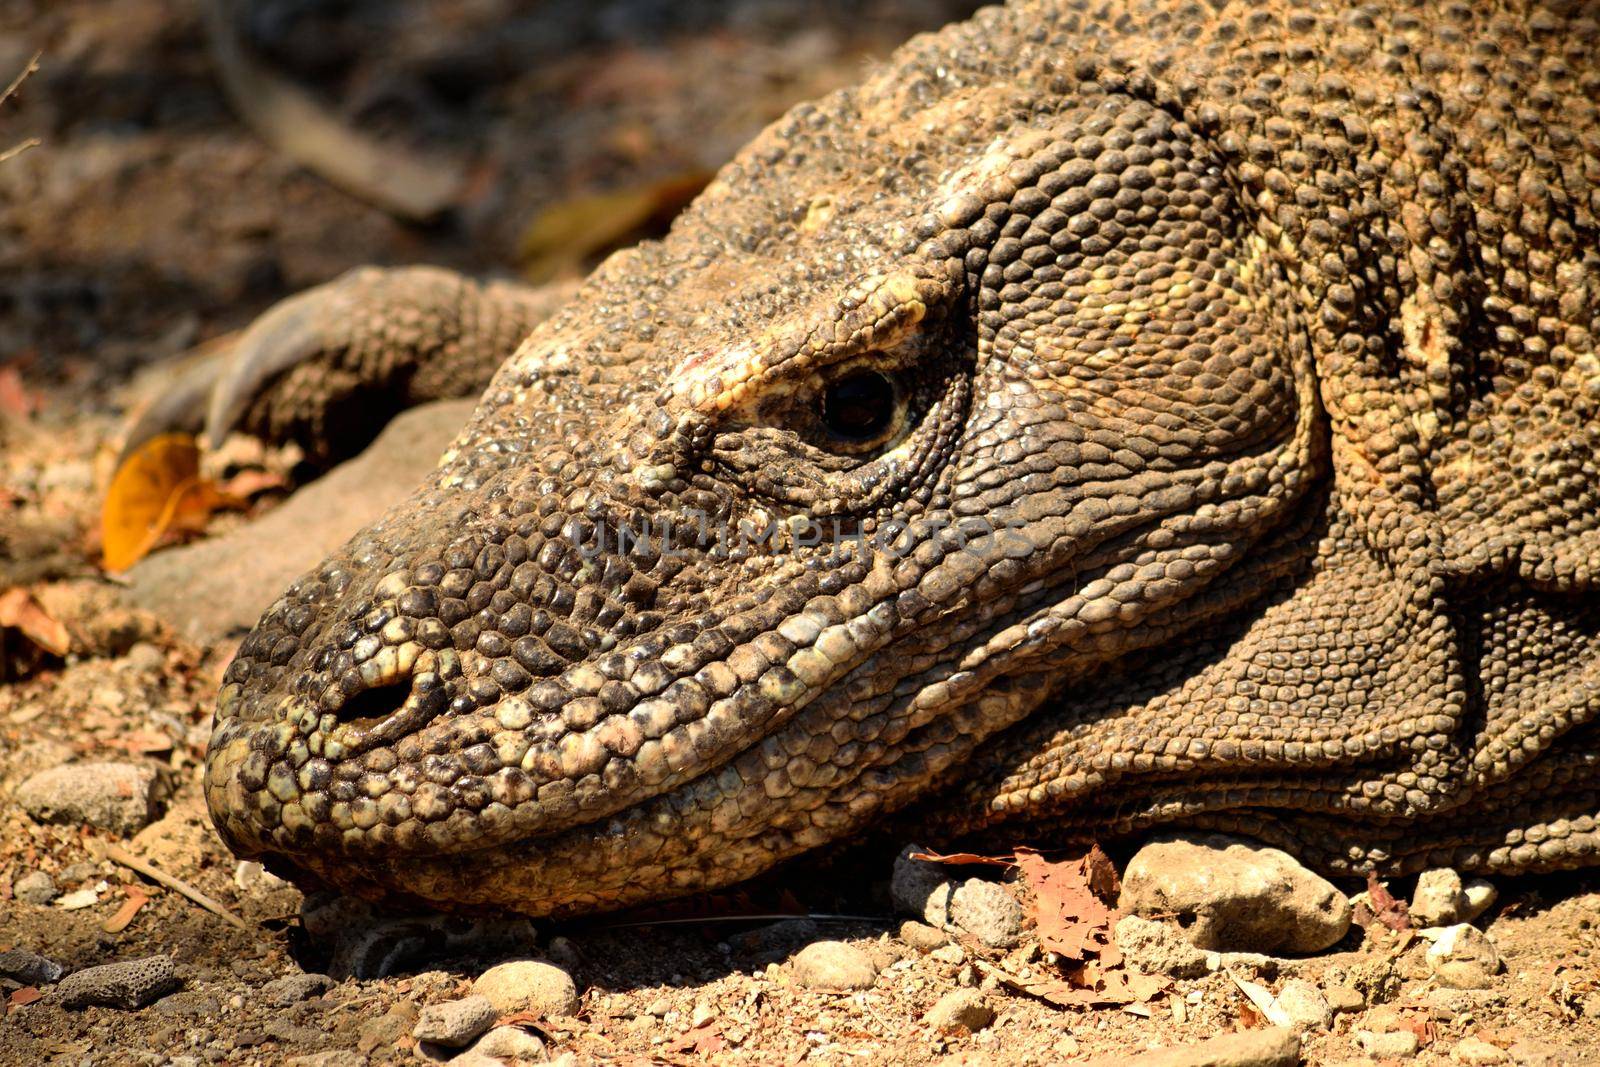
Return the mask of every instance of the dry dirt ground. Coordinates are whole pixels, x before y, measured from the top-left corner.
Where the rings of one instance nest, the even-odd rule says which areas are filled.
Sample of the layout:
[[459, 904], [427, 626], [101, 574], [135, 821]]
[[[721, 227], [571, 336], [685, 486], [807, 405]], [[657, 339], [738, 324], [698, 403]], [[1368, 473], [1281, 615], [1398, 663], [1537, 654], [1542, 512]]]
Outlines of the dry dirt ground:
[[[712, 165], [790, 102], [853, 78], [867, 56], [962, 10], [955, 0], [566, 4], [476, 0], [394, 3], [260, 2], [250, 9], [254, 46], [335, 108], [413, 149], [460, 153], [473, 167], [472, 195], [451, 220], [425, 227], [402, 224], [301, 170], [240, 126], [217, 89], [195, 14], [157, 0], [0, 2], [0, 86], [38, 49], [44, 68], [0, 115], [0, 147], [34, 136], [44, 144], [0, 166], [0, 594], [20, 586], [71, 635], [67, 656], [45, 654], [16, 628], [0, 629], [0, 948], [37, 952], [70, 970], [161, 953], [176, 961], [182, 989], [141, 1009], [64, 1009], [45, 982], [1, 981], [0, 1064], [421, 1063], [411, 1026], [420, 1007], [462, 994], [487, 961], [481, 954], [446, 956], [384, 979], [345, 978], [307, 999], [277, 998], [267, 983], [329, 966], [325, 944], [302, 930], [297, 892], [243, 879], [207, 824], [197, 783], [214, 690], [233, 643], [192, 644], [168, 621], [129, 609], [95, 563], [94, 526], [120, 428], [147, 369], [246, 321], [274, 300], [363, 262], [438, 262], [484, 273], [516, 261], [519, 234], [540, 207], [583, 191], [628, 186]], [[885, 888], [897, 842], [882, 841], [782, 871], [755, 888], [663, 916], [615, 918], [539, 932], [541, 950], [571, 970], [583, 998], [576, 1016], [526, 1023], [554, 1056], [581, 1062], [1056, 1063], [1177, 1046], [1262, 1024], [1231, 975], [1219, 969], [1129, 1008], [1060, 1008], [984, 979], [994, 965], [1016, 975], [1049, 970], [1030, 934], [1009, 952], [966, 940], [930, 956], [901, 941]], [[1485, 925], [1507, 963], [1487, 991], [1440, 991], [1424, 963], [1424, 940], [1357, 928], [1328, 954], [1249, 967], [1239, 975], [1274, 989], [1293, 976], [1359, 997], [1302, 1045], [1306, 1063], [1371, 1062], [1357, 1032], [1416, 1034], [1418, 1063], [1600, 1063], [1600, 894], [1592, 877], [1505, 880]], [[40, 770], [93, 759], [158, 770], [157, 820], [136, 835], [32, 820], [13, 802], [16, 786]], [[845, 939], [883, 968], [870, 990], [840, 994], [803, 988], [787, 961], [808, 940]], [[977, 985], [997, 1015], [979, 1030], [937, 1029], [922, 1017], [943, 993]], [[236, 926], [104, 855], [113, 842], [245, 917]], [[17, 884], [44, 872], [63, 895], [44, 905], [16, 900]], [[823, 914], [799, 925], [735, 917], [756, 907]]]

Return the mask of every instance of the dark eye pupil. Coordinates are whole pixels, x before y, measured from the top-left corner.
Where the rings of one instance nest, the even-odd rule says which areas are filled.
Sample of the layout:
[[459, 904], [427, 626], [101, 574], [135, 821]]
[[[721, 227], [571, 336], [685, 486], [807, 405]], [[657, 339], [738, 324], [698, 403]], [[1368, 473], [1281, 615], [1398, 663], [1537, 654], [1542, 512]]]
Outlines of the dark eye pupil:
[[822, 419], [828, 430], [838, 437], [853, 441], [870, 440], [888, 428], [893, 418], [895, 405], [894, 387], [887, 377], [875, 371], [861, 371], [849, 375], [832, 384], [824, 394], [822, 404]]

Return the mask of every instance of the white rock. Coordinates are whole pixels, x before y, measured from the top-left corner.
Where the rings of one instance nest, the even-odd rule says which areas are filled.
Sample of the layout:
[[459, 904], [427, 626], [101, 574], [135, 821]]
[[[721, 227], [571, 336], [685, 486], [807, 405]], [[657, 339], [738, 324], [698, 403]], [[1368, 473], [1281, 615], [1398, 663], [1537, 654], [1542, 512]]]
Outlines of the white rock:
[[973, 877], [955, 888], [949, 899], [949, 918], [955, 926], [975, 936], [986, 945], [997, 948], [1012, 948], [1020, 942], [1023, 912], [1015, 897], [999, 884]]
[[578, 1012], [579, 1000], [574, 982], [567, 972], [547, 962], [536, 960], [515, 960], [491, 967], [473, 982], [473, 992], [487, 998], [497, 1012], [503, 1015], [523, 1011], [535, 1012], [541, 1016], [570, 1016]]
[[1427, 962], [1437, 981], [1444, 986], [1457, 989], [1483, 989], [1492, 984], [1492, 976], [1503, 969], [1504, 964], [1495, 945], [1484, 932], [1468, 923], [1461, 923], [1423, 931], [1433, 941], [1426, 953]]
[[1169, 835], [1157, 838], [1139, 850], [1125, 871], [1119, 903], [1122, 911], [1152, 919], [1175, 915], [1192, 943], [1202, 949], [1272, 953], [1310, 953], [1320, 951], [1339, 941], [1350, 927], [1351, 903], [1338, 889], [1282, 851], [1251, 841], [1217, 834], [1194, 838]]
[[1409, 1058], [1415, 1055], [1421, 1044], [1416, 1034], [1408, 1030], [1376, 1033], [1372, 1031], [1362, 1030], [1356, 1033], [1357, 1042], [1368, 1055], [1380, 1060]]
[[1329, 1002], [1317, 986], [1303, 979], [1291, 979], [1283, 984], [1273, 1001], [1273, 1012], [1268, 1013], [1274, 1023], [1289, 1026], [1299, 1031], [1328, 1029], [1332, 1023], [1333, 1011]]
[[103, 762], [71, 764], [40, 772], [21, 783], [15, 794], [18, 804], [37, 821], [93, 826], [124, 835], [135, 833], [149, 823], [155, 815], [156, 771], [151, 766], [126, 763]]
[[1495, 1065], [1509, 1063], [1512, 1058], [1506, 1051], [1477, 1037], [1469, 1036], [1457, 1042], [1450, 1050], [1450, 1057], [1453, 1061], [1475, 1067], [1491, 1067]]
[[962, 988], [946, 992], [925, 1014], [923, 1021], [939, 1030], [952, 1029], [959, 1026], [973, 1032], [981, 1030], [994, 1020], [995, 1012], [978, 990]]
[[1467, 902], [1460, 876], [1455, 870], [1448, 868], [1435, 868], [1421, 872], [1408, 909], [1414, 924], [1420, 927], [1446, 926], [1461, 921]]
[[877, 980], [878, 968], [867, 954], [847, 943], [836, 941], [819, 941], [806, 946], [792, 958], [793, 973], [800, 984], [809, 988], [832, 990], [864, 990], [872, 987]]
[[425, 1006], [421, 1009], [412, 1034], [420, 1040], [456, 1048], [466, 1046], [490, 1028], [498, 1014], [488, 998], [478, 993], [464, 998]]

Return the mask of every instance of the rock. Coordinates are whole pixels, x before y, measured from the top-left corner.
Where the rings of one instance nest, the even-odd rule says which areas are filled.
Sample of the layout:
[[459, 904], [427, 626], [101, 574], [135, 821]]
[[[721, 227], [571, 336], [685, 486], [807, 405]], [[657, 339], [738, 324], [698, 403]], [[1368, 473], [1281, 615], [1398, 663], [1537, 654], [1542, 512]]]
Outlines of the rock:
[[261, 990], [261, 995], [269, 1004], [279, 1007], [285, 1007], [320, 995], [336, 985], [335, 980], [325, 974], [311, 973], [300, 973], [286, 976], [266, 983]]
[[1175, 913], [1192, 944], [1204, 949], [1272, 953], [1314, 953], [1339, 941], [1350, 927], [1351, 903], [1334, 885], [1305, 868], [1285, 852], [1251, 841], [1220, 835], [1191, 838], [1168, 835], [1156, 839], [1139, 850], [1125, 871], [1119, 905], [1123, 911], [1149, 918]]
[[846, 943], [837, 941], [818, 941], [805, 947], [792, 958], [792, 966], [796, 979], [807, 988], [831, 990], [862, 990], [870, 988], [875, 984], [878, 970], [871, 958], [864, 952]]
[[62, 980], [56, 991], [62, 1006], [70, 1009], [94, 1005], [116, 1007], [132, 1010], [143, 1006], [174, 990], [181, 984], [171, 958], [163, 954], [88, 968], [74, 973]]
[[994, 1020], [995, 1012], [981, 993], [975, 989], [954, 989], [940, 997], [924, 1016], [922, 1020], [940, 1031], [962, 1027], [975, 1033], [987, 1026]]
[[908, 920], [900, 926], [899, 935], [901, 941], [912, 948], [924, 953], [931, 952], [949, 943], [949, 938], [942, 930], [914, 920]]
[[972, 877], [959, 886], [949, 895], [949, 919], [954, 925], [976, 937], [986, 945], [997, 948], [1011, 948], [1019, 943], [1023, 918], [1022, 909], [1013, 895], [997, 883]]
[[1319, 988], [1310, 982], [1302, 979], [1290, 979], [1283, 984], [1273, 1001], [1276, 1014], [1272, 1021], [1299, 1031], [1328, 1029], [1331, 1025], [1334, 1012], [1332, 1006]]
[[942, 865], [911, 858], [913, 854], [925, 852], [923, 847], [915, 844], [904, 847], [896, 858], [890, 885], [891, 900], [897, 912], [923, 921], [935, 927], [944, 928], [949, 922], [949, 903], [954, 886]]
[[418, 1013], [414, 1005], [406, 1001], [400, 1001], [391, 1005], [383, 1015], [367, 1019], [357, 1027], [357, 1050], [369, 1056], [379, 1048], [387, 1048], [409, 1035], [416, 1021]]
[[62, 977], [64, 970], [60, 965], [47, 958], [25, 950], [14, 949], [0, 953], [0, 976], [27, 985], [45, 985], [54, 983]]
[[1463, 921], [1462, 916], [1467, 907], [1467, 900], [1459, 873], [1449, 868], [1433, 868], [1419, 874], [1408, 912], [1415, 925], [1421, 927], [1447, 926]]
[[1402, 1030], [1376, 1033], [1369, 1030], [1356, 1031], [1357, 1044], [1370, 1056], [1380, 1060], [1409, 1058], [1415, 1055], [1421, 1045], [1417, 1035], [1409, 1030]]
[[1480, 1067], [1509, 1063], [1511, 1058], [1506, 1051], [1477, 1037], [1469, 1036], [1457, 1042], [1450, 1050], [1451, 1061]]
[[223, 535], [152, 554], [131, 569], [126, 597], [132, 604], [167, 619], [193, 640], [208, 642], [249, 629], [278, 595], [294, 580], [405, 496], [432, 471], [476, 404], [471, 399], [422, 404], [395, 417], [365, 451], [302, 488], [269, 513]]
[[1359, 1012], [1365, 1008], [1367, 1002], [1361, 991], [1349, 985], [1338, 984], [1329, 986], [1323, 990], [1323, 994], [1333, 1012], [1337, 1014]]
[[547, 1058], [547, 1052], [543, 1042], [536, 1036], [514, 1026], [502, 1026], [490, 1030], [466, 1053], [450, 1061], [451, 1067], [471, 1067], [473, 1061], [464, 1058], [470, 1056], [483, 1057], [479, 1062], [491, 1065], [502, 1062], [544, 1062]]
[[496, 1009], [486, 996], [475, 994], [461, 999], [425, 1006], [420, 1013], [412, 1034], [418, 1039], [454, 1048], [461, 1048], [469, 1044], [490, 1028], [498, 1016]]
[[1484, 932], [1466, 922], [1438, 929], [1426, 954], [1426, 960], [1437, 981], [1444, 986], [1456, 989], [1486, 989], [1492, 984], [1492, 976], [1503, 969], [1504, 964], [1494, 944]]
[[72, 764], [41, 772], [23, 782], [16, 792], [16, 800], [29, 815], [39, 822], [94, 826], [124, 835], [136, 832], [148, 824], [155, 815], [157, 774], [153, 767], [124, 763], [101, 762]]
[[285, 1062], [285, 1067], [367, 1067], [368, 1062], [367, 1058], [354, 1050], [346, 1049], [334, 1049], [289, 1058]]
[[953, 965], [960, 965], [966, 958], [965, 950], [958, 944], [950, 942], [934, 950], [929, 953], [930, 958]]
[[487, 998], [497, 1012], [503, 1015], [523, 1011], [535, 1012], [542, 1017], [575, 1015], [580, 1005], [573, 978], [565, 971], [547, 962], [538, 960], [514, 960], [489, 968], [473, 982], [473, 992]]
[[1196, 1044], [1158, 1050], [1131, 1056], [1121, 1053], [1098, 1057], [1086, 1062], [1082, 1067], [1296, 1067], [1300, 1062], [1300, 1038], [1293, 1030], [1283, 1027], [1269, 1027], [1223, 1035]]
[[59, 895], [59, 890], [51, 876], [43, 871], [35, 870], [23, 875], [13, 883], [13, 894], [16, 899], [25, 903], [43, 906]]
[[1463, 888], [1465, 906], [1459, 918], [1463, 922], [1474, 922], [1497, 901], [1498, 893], [1494, 884], [1483, 878], [1473, 878], [1465, 881]]
[[1205, 952], [1193, 946], [1177, 928], [1168, 924], [1134, 915], [1128, 915], [1118, 920], [1114, 930], [1114, 941], [1130, 964], [1147, 974], [1163, 974], [1182, 979], [1199, 978], [1210, 971]]

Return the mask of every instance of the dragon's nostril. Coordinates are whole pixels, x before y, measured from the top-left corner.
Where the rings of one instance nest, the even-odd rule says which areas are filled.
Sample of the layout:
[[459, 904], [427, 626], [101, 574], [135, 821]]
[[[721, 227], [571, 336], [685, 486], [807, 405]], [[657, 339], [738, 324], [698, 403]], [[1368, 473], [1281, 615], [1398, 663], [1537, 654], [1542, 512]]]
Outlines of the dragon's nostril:
[[412, 680], [408, 677], [363, 691], [350, 698], [336, 714], [340, 723], [364, 731], [375, 727], [389, 719], [403, 708], [412, 692]]

